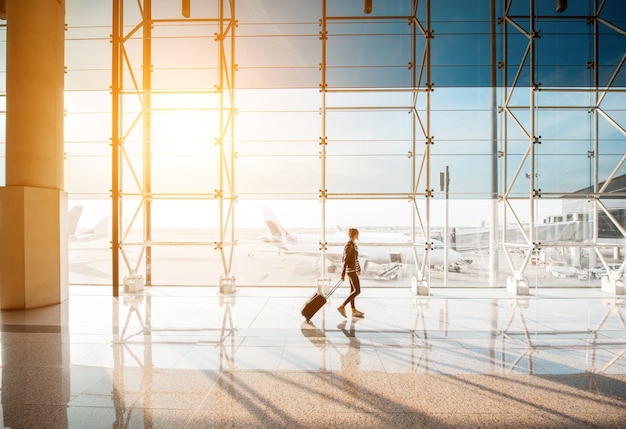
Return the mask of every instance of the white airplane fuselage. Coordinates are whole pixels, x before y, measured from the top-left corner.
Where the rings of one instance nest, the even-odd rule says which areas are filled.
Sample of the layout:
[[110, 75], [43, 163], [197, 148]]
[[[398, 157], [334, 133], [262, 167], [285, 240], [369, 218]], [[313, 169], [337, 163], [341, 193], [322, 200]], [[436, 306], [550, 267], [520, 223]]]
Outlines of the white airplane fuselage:
[[[379, 264], [413, 264], [416, 259], [421, 264], [425, 254], [425, 242], [412, 242], [407, 235], [394, 232], [375, 232], [361, 231], [357, 242], [362, 271], [366, 271], [368, 262], [373, 262]], [[316, 256], [321, 256], [322, 252], [322, 234], [291, 234], [283, 227], [270, 209], [265, 207], [264, 212], [266, 224], [270, 234], [264, 241], [273, 243], [285, 254], [289, 253]], [[343, 251], [347, 238], [346, 233], [337, 233], [325, 235], [326, 248], [325, 257], [335, 265], [342, 264]], [[444, 266], [446, 261], [446, 253], [442, 242], [432, 239], [433, 245], [428, 254], [427, 266]], [[448, 249], [447, 262], [449, 266], [465, 260], [456, 250]]]

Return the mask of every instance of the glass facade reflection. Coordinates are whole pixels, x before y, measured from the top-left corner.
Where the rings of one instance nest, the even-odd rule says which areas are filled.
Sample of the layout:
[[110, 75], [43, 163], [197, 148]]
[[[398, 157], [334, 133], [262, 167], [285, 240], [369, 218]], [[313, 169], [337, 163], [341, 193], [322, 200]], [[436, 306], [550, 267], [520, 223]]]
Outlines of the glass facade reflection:
[[[613, 264], [623, 267], [604, 279], [615, 286], [622, 280], [626, 240], [624, 99], [626, 44], [626, 13], [619, 0], [570, 2], [566, 11], [557, 14], [554, 1], [502, 0], [375, 1], [371, 14], [364, 14], [361, 0], [227, 1], [192, 2], [192, 18], [182, 18], [179, 2], [143, 0], [143, 13], [134, 1], [66, 1], [68, 28], [66, 42], [66, 187], [71, 205], [84, 207], [71, 246], [70, 279], [73, 284], [110, 284], [112, 270], [122, 284], [126, 276], [143, 275], [148, 284], [267, 286], [317, 286], [337, 276], [337, 258], [348, 227], [358, 227], [373, 239], [360, 245], [368, 268], [362, 279], [364, 286], [412, 286], [416, 280], [431, 286], [504, 286], [522, 282], [532, 287], [577, 286], [601, 287], [591, 268]], [[112, 215], [105, 237], [93, 233], [95, 224]], [[112, 268], [111, 241], [119, 243], [119, 273]], [[119, 50], [119, 63], [111, 60], [111, 47]]]

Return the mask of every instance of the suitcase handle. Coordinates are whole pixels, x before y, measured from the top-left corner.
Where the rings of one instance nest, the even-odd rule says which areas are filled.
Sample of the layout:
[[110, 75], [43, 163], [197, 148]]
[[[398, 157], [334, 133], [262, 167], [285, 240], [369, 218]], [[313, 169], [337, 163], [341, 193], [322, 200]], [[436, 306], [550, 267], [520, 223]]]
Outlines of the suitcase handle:
[[328, 294], [324, 295], [326, 296], [324, 297], [328, 299], [336, 290], [343, 282], [342, 278], [341, 280], [340, 278], [329, 291]]

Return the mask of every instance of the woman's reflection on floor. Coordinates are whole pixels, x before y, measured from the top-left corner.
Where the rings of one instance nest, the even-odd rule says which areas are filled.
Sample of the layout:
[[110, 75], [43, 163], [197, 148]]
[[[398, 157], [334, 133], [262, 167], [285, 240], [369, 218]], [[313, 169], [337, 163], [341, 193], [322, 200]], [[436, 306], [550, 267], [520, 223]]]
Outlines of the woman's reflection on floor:
[[349, 322], [349, 327], [347, 327], [348, 321], [344, 320], [336, 326], [348, 338], [349, 342], [347, 349], [343, 354], [340, 350], [341, 362], [341, 372], [345, 378], [352, 382], [359, 372], [360, 360], [360, 351], [361, 343], [359, 339], [356, 335], [356, 331], [355, 327], [360, 318], [351, 318]]

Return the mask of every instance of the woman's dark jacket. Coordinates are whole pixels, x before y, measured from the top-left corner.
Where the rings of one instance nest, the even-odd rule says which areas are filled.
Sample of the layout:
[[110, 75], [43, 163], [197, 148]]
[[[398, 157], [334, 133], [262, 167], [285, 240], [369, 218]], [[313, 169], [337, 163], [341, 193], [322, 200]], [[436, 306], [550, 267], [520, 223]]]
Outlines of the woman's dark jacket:
[[358, 252], [358, 248], [356, 244], [350, 239], [346, 244], [344, 248], [343, 256], [342, 261], [343, 264], [342, 277], [347, 273], [356, 272], [360, 272], [361, 268], [359, 263]]

